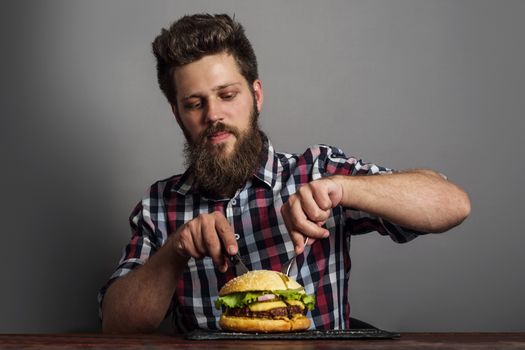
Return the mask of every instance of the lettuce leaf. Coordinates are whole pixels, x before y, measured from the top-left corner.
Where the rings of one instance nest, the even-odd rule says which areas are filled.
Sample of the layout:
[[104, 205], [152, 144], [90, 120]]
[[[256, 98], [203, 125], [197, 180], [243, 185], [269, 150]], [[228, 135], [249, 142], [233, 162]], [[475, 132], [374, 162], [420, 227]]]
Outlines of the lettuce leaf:
[[273, 291], [273, 293], [279, 296], [281, 296], [285, 299], [288, 299], [297, 300], [301, 301], [302, 295], [305, 295], [304, 289], [299, 289], [279, 290]]
[[301, 302], [302, 301], [306, 308], [307, 308], [310, 310], [314, 310], [315, 306], [315, 297], [316, 296], [312, 295], [303, 294], [302, 298]]
[[222, 306], [229, 308], [241, 308], [257, 301], [257, 298], [265, 294], [273, 293], [282, 299], [298, 300], [302, 302], [308, 310], [313, 310], [315, 306], [315, 296], [305, 294], [304, 289], [300, 288], [301, 289], [289, 290], [266, 291], [233, 293], [218, 298], [215, 302], [215, 307], [220, 310]]
[[297, 300], [302, 302], [308, 310], [313, 310], [315, 306], [315, 296], [313, 295], [307, 295], [304, 291], [304, 289], [300, 288], [302, 289], [297, 289], [283, 290], [273, 291], [274, 294], [281, 296], [285, 299]]
[[215, 302], [215, 307], [220, 310], [223, 305], [228, 308], [238, 308], [243, 307], [247, 305], [256, 301], [258, 297], [262, 295], [268, 293], [262, 292], [244, 292], [240, 293], [234, 293], [223, 296], [218, 298]]

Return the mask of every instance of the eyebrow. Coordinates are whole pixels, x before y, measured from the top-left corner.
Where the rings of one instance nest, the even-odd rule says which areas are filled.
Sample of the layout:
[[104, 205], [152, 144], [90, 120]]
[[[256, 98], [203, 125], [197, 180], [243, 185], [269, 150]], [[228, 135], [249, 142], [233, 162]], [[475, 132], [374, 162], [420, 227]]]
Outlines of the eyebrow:
[[[219, 91], [226, 88], [237, 85], [242, 85], [242, 83], [240, 82], [231, 82], [233, 83], [228, 83], [212, 88], [212, 91]], [[195, 98], [202, 97], [202, 94], [198, 93], [195, 93], [190, 95], [182, 97], [182, 100], [186, 100], [191, 98]]]

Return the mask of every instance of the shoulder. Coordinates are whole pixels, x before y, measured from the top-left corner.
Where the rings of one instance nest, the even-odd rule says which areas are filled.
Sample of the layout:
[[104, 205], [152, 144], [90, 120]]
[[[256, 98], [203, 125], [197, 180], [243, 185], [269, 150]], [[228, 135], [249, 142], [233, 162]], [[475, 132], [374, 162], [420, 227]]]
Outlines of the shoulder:
[[276, 154], [280, 159], [281, 161], [288, 162], [307, 161], [305, 162], [327, 161], [333, 159], [343, 159], [347, 160], [348, 158], [342, 150], [338, 147], [324, 144], [316, 144], [310, 146], [300, 153], [291, 153], [277, 152]]
[[146, 217], [150, 220], [160, 215], [163, 215], [163, 211], [164, 203], [167, 202], [174, 187], [179, 185], [183, 177], [182, 173], [177, 175], [174, 175], [167, 178], [155, 181], [145, 192], [140, 200], [135, 206], [130, 216], [131, 222], [138, 226], [139, 221]]
[[368, 175], [391, 172], [391, 169], [373, 164], [375, 163], [366, 162], [359, 158], [354, 156], [347, 156], [341, 148], [332, 145], [322, 144], [315, 144], [307, 148], [304, 152], [295, 154], [279, 153], [282, 164], [287, 164], [291, 172], [302, 172], [300, 173], [311, 172], [315, 174], [311, 177], [315, 179], [320, 176], [331, 175]]
[[343, 151], [337, 147], [324, 144], [315, 144], [310, 146], [300, 153], [277, 153], [283, 166], [283, 175], [294, 177], [294, 181], [298, 181], [302, 182], [315, 180], [324, 176], [341, 173], [342, 174], [348, 174], [352, 172], [353, 166], [356, 161], [352, 158], [347, 158]]
[[186, 180], [185, 174], [177, 174], [171, 176], [167, 178], [158, 180], [151, 184], [145, 197], [161, 197], [166, 194], [170, 192], [179, 190], [184, 184]]
[[177, 174], [179, 175], [174, 175], [167, 178], [156, 181], [152, 184], [144, 191], [142, 196], [140, 200], [136, 205], [132, 213], [132, 217], [141, 213], [145, 211], [149, 212], [155, 208], [160, 208], [163, 202], [167, 201], [173, 191], [180, 187], [181, 183], [183, 180], [183, 174]]
[[176, 174], [164, 179], [161, 179], [154, 182], [150, 187], [152, 189], [162, 189], [175, 187], [181, 184], [182, 179], [184, 174]]
[[317, 144], [311, 146], [306, 150], [305, 154], [311, 153], [315, 157], [319, 159], [335, 159], [342, 158], [346, 159], [347, 157], [341, 148], [335, 146], [323, 144]]

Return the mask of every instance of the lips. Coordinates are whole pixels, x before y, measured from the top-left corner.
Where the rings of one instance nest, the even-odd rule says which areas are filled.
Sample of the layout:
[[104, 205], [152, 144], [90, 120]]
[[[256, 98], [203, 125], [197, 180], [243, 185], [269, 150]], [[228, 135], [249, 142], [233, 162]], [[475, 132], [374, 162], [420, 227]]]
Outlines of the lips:
[[204, 132], [202, 136], [202, 141], [210, 144], [215, 145], [226, 141], [230, 136], [234, 136], [237, 138], [239, 138], [240, 133], [237, 128], [223, 123], [218, 123], [209, 126]]
[[226, 131], [221, 131], [213, 133], [209, 136], [208, 137], [209, 141], [214, 144], [222, 142], [228, 138], [231, 134], [230, 132]]

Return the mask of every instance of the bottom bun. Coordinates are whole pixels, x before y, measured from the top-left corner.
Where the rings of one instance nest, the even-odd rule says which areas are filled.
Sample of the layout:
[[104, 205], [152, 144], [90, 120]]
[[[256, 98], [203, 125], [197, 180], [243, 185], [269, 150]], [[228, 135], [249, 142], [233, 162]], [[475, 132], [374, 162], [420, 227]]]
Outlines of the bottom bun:
[[273, 319], [255, 318], [231, 316], [222, 315], [219, 322], [222, 329], [241, 332], [260, 332], [264, 333], [275, 332], [285, 332], [305, 330], [310, 327], [310, 320], [303, 315], [299, 314], [290, 319], [287, 318], [283, 319]]

